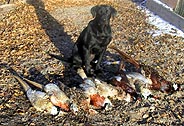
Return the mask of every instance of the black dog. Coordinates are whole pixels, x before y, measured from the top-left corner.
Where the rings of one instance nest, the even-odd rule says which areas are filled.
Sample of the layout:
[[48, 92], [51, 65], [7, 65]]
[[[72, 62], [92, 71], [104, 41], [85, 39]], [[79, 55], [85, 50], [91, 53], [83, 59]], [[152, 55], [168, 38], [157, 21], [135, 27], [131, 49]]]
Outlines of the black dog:
[[[115, 16], [117, 12], [113, 7], [106, 5], [98, 5], [91, 8], [91, 12], [94, 19], [89, 22], [87, 27], [82, 31], [77, 41], [76, 42], [72, 51], [72, 66], [75, 68], [84, 67], [84, 69], [87, 75], [92, 75], [91, 66], [89, 65], [93, 65], [95, 71], [100, 71], [100, 64], [105, 51], [106, 51], [107, 46], [110, 42], [112, 38], [111, 28], [110, 23], [110, 18]], [[92, 54], [94, 56], [92, 60], [91, 58]]]

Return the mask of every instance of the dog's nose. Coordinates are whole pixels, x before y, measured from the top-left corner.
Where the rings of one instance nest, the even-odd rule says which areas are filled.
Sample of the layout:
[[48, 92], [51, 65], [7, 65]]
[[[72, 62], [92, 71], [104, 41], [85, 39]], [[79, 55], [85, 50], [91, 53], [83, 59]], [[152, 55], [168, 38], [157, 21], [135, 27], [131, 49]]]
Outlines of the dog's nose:
[[108, 24], [108, 20], [105, 18], [101, 18], [101, 20], [103, 23], [104, 24]]

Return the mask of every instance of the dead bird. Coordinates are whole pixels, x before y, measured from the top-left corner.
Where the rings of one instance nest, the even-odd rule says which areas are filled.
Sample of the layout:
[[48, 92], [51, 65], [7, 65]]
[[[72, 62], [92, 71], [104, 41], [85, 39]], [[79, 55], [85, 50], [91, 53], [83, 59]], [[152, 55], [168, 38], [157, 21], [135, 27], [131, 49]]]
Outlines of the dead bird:
[[139, 81], [140, 81], [145, 84], [151, 85], [152, 84], [152, 80], [151, 79], [146, 77], [142, 74], [137, 72], [125, 72], [126, 75], [129, 81], [134, 81], [131, 83], [133, 83], [138, 80]]
[[[7, 69], [14, 75], [16, 76], [14, 77], [18, 77], [19, 80], [22, 79], [21, 83], [22, 82], [24, 82], [24, 83], [21, 84], [23, 84], [26, 83], [28, 85], [27, 83], [28, 83], [38, 88], [43, 91], [45, 91], [42, 93], [45, 93], [48, 97], [49, 98], [51, 103], [55, 106], [56, 106], [62, 110], [65, 110], [63, 111], [67, 112], [71, 110], [74, 112], [76, 112], [76, 107], [75, 103], [71, 103], [70, 101], [71, 101], [61, 89], [60, 91], [60, 89], [56, 84], [52, 83], [46, 84], [45, 86], [36, 82], [30, 80], [23, 77], [19, 77], [19, 75], [14, 71], [16, 70], [12, 70], [14, 69], [8, 66], [6, 66]], [[24, 81], [26, 81], [25, 83]]]
[[79, 85], [82, 89], [84, 91], [85, 95], [87, 98], [87, 104], [91, 105], [94, 107], [92, 108], [99, 109], [106, 108], [106, 105], [110, 105], [112, 104], [108, 98], [106, 98], [98, 93], [97, 89], [96, 87], [89, 84], [88, 81], [86, 84], [86, 80], [85, 82]]
[[95, 109], [100, 109], [108, 107], [106, 106], [111, 106], [112, 104], [110, 100], [105, 96], [101, 95], [103, 94], [99, 92], [97, 87], [96, 86], [96, 85], [92, 80], [87, 77], [83, 69], [81, 68], [80, 67], [77, 71], [77, 72], [82, 79], [83, 79], [83, 83], [79, 85], [81, 87], [85, 94], [87, 98], [87, 104], [91, 105], [95, 107]]
[[62, 110], [66, 111], [70, 111], [70, 100], [66, 95], [56, 84], [52, 83], [46, 84], [44, 87], [43, 85], [33, 81], [29, 80], [25, 78], [23, 78], [24, 80], [40, 89], [45, 91], [49, 96], [50, 97], [50, 101], [56, 106], [60, 107]]
[[45, 112], [49, 114], [56, 115], [58, 115], [60, 111], [58, 108], [59, 107], [54, 106], [51, 102], [48, 95], [44, 92], [31, 89], [31, 87], [21, 78], [19, 76], [13, 75], [13, 77], [17, 79], [20, 84], [21, 84], [24, 89], [26, 93], [27, 97], [33, 106], [37, 111]]
[[122, 89], [122, 88], [115, 86], [113, 86], [113, 85], [109, 83], [109, 84], [105, 82], [98, 79], [94, 79], [94, 83], [96, 84], [97, 89], [99, 93], [100, 94], [105, 97], [110, 98], [116, 100], [116, 99], [120, 100], [124, 100], [128, 102], [132, 101], [131, 100], [131, 96], [128, 94], [123, 90]]
[[[145, 99], [149, 98], [153, 98], [152, 91], [149, 89], [148, 88], [152, 83], [151, 79], [147, 78], [140, 73], [136, 72], [127, 72], [123, 66], [116, 74], [118, 74], [115, 76], [110, 78], [109, 83], [113, 84], [114, 85], [122, 88], [126, 93], [131, 95], [130, 98], [135, 100], [143, 98]], [[105, 63], [109, 65], [113, 64], [117, 64], [121, 63], [120, 61], [116, 62], [116, 61], [111, 62], [107, 61]]]
[[153, 92], [148, 88], [150, 87], [152, 83], [151, 79], [148, 78], [137, 72], [126, 72], [126, 75], [128, 79], [131, 84], [134, 84], [134, 88], [138, 94], [139, 94], [145, 99], [151, 98], [155, 98], [155, 95], [154, 97]]
[[133, 99], [137, 99], [139, 96], [136, 91], [134, 87], [136, 86], [131, 85], [125, 73], [126, 72], [121, 71], [118, 75], [111, 78], [110, 77], [109, 83], [113, 84], [114, 85], [122, 88], [126, 93], [130, 94]]
[[109, 107], [113, 106], [110, 100], [111, 99], [126, 100], [124, 101], [130, 102], [131, 100], [131, 96], [125, 92], [120, 88], [116, 86], [114, 86], [96, 78], [87, 78], [86, 74], [85, 73], [82, 68], [80, 69], [78, 69], [78, 73], [84, 81], [83, 84], [80, 85], [86, 94], [86, 95], [89, 99], [88, 103], [89, 102], [92, 105], [97, 107], [98, 108]]
[[166, 80], [166, 79], [159, 75], [159, 74], [156, 70], [149, 66], [144, 65], [143, 67], [142, 65], [142, 71], [144, 72], [145, 76], [147, 76], [151, 79], [152, 83], [150, 87], [148, 87], [152, 90], [158, 90], [165, 93], [171, 94], [179, 90], [180, 90], [180, 85]]
[[[174, 93], [175, 91], [182, 90], [180, 84], [173, 83], [169, 81], [166, 80], [166, 79], [159, 75], [157, 71], [151, 67], [143, 64], [138, 63], [138, 62], [131, 57], [127, 55], [127, 54], [113, 46], [109, 47], [117, 51], [121, 56], [124, 60], [134, 65], [137, 69], [137, 71], [134, 71], [140, 73], [139, 75], [134, 73], [135, 74], [131, 77], [137, 78], [139, 80], [144, 81], [149, 81], [146, 83], [150, 83], [149, 88], [151, 90], [155, 90], [170, 94]], [[146, 77], [144, 78], [142, 76], [141, 78], [140, 74], [141, 74]], [[144, 79], [146, 78], [146, 80]], [[128, 77], [128, 74], [127, 75]]]
[[26, 93], [26, 95], [29, 100], [34, 108], [38, 111], [44, 112], [50, 114], [54, 115], [58, 115], [60, 113], [60, 109], [52, 104], [47, 93], [40, 91], [34, 90], [22, 79], [23, 78], [19, 76], [15, 70], [6, 64], [0, 64], [0, 66], [4, 67], [8, 70], [9, 70], [12, 75], [21, 85], [25, 91]]

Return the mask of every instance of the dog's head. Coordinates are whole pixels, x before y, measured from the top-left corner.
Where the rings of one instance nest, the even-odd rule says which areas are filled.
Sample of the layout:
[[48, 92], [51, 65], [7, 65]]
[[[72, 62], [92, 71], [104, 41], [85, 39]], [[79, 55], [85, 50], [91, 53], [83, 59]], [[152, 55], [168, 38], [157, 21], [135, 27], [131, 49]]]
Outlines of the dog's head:
[[112, 7], [108, 5], [99, 5], [95, 6], [91, 8], [91, 12], [92, 16], [96, 19], [94, 20], [97, 20], [99, 25], [109, 25], [110, 19], [111, 17], [114, 18], [117, 12], [116, 9], [115, 9]]

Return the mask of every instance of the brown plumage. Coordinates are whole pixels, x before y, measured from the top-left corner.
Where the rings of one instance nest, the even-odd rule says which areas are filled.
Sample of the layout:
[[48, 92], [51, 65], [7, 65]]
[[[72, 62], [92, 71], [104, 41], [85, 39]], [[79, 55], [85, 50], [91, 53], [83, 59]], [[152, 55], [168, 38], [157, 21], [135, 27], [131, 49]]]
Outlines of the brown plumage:
[[92, 94], [94, 95], [90, 95], [90, 104], [96, 107], [96, 108], [100, 108], [104, 106], [105, 97], [103, 96], [98, 95], [100, 94]]
[[33, 90], [23, 79], [14, 69], [9, 66], [5, 64], [2, 65], [2, 66], [9, 70], [12, 75], [21, 85], [25, 91], [27, 97], [31, 103], [34, 108], [38, 111], [45, 112], [50, 114], [55, 115], [59, 114], [60, 110], [58, 110], [58, 108], [52, 104], [47, 93], [41, 91]]
[[79, 85], [83, 91], [86, 97], [87, 97], [87, 101], [84, 103], [86, 103], [93, 106], [96, 109], [105, 108], [107, 104], [111, 105], [112, 104], [111, 102], [106, 95], [108, 93], [104, 92], [109, 90], [104, 90], [104, 88], [100, 86], [104, 86], [102, 85], [101, 85], [96, 82], [92, 79], [89, 79], [86, 75], [83, 69], [84, 68], [79, 68], [77, 71], [78, 75], [83, 79], [83, 83]]
[[50, 100], [54, 105], [59, 107], [63, 110], [66, 111], [70, 111], [70, 100], [65, 94], [56, 84], [52, 83], [46, 84], [44, 87], [43, 85], [38, 83], [25, 78], [22, 78], [26, 81], [30, 84], [31, 84], [40, 89], [45, 91], [45, 92], [49, 94], [50, 98]]
[[97, 109], [106, 108], [106, 106], [107, 104], [111, 106], [112, 104], [110, 100], [109, 101], [108, 97], [105, 97], [102, 92], [100, 92], [96, 86], [96, 84], [92, 81], [88, 79], [85, 79], [83, 83], [79, 85], [80, 87], [83, 91], [87, 99], [86, 100], [87, 106], [90, 105], [92, 105], [94, 109]]
[[121, 73], [119, 75], [112, 78], [111, 77], [110, 83], [116, 86], [120, 87], [127, 93], [128, 93], [133, 97], [137, 98], [138, 96], [138, 95], [135, 90], [130, 84], [128, 79], [126, 75], [122, 70]]
[[139, 63], [130, 56], [125, 53], [114, 46], [110, 46], [109, 48], [116, 50], [121, 56], [124, 60], [132, 64], [138, 69], [140, 68], [140, 67]]
[[[155, 71], [154, 69], [150, 67], [149, 72], [150, 70], [150, 76], [149, 74], [151, 81], [152, 79], [152, 85], [150, 87], [151, 90], [158, 90], [165, 93], [172, 93], [177, 90], [178, 90], [179, 86], [178, 88], [179, 85], [175, 85], [178, 87], [174, 88], [173, 85], [173, 83], [169, 81], [168, 81], [158, 74], [158, 72], [153, 72]], [[147, 73], [146, 71], [145, 73]]]
[[59, 113], [59, 109], [58, 111], [57, 107], [54, 106], [49, 99], [49, 96], [44, 92], [34, 90], [33, 91], [30, 87], [24, 80], [23, 82], [23, 79], [16, 75], [13, 75], [13, 77], [17, 79], [20, 84], [21, 84], [24, 89], [29, 100], [33, 106], [37, 111], [45, 112], [53, 115], [57, 115]]
[[[50, 109], [48, 106], [53, 108], [57, 108], [60, 107], [62, 110], [69, 111], [69, 99], [65, 94], [64, 92], [60, 90], [58, 86], [56, 84], [50, 83], [44, 86], [44, 85], [38, 83], [25, 78], [18, 75], [14, 69], [8, 66], [4, 65], [13, 75], [15, 79], [16, 78], [23, 87], [27, 94], [27, 96], [30, 101], [37, 110]], [[43, 91], [38, 91], [32, 90], [28, 84], [26, 83], [28, 83], [42, 90]], [[44, 91], [46, 92], [41, 92]], [[57, 105], [58, 107], [56, 107]]]
[[[143, 70], [144, 71], [144, 75], [145, 77], [150, 79], [152, 82], [151, 86], [148, 88], [151, 90], [156, 90], [167, 93], [172, 93], [178, 90], [179, 90], [180, 86], [181, 85], [175, 84], [171, 83], [173, 82], [168, 81], [161, 76], [159, 74], [156, 70], [149, 66], [143, 65], [134, 60], [132, 57], [128, 56], [128, 54], [124, 53], [124, 52], [113, 46], [110, 46], [110, 48], [116, 50], [121, 56], [124, 60], [134, 65], [137, 69], [136, 73], [137, 72], [138, 72], [142, 74], [143, 74], [143, 73], [139, 71], [139, 68]], [[126, 81], [125, 79], [124, 81]], [[122, 83], [124, 83], [123, 81]]]

